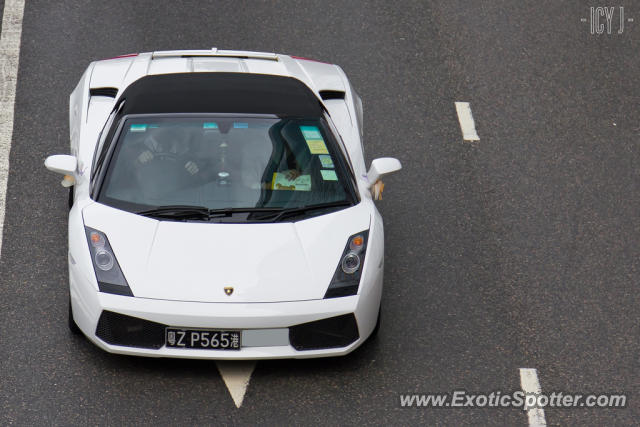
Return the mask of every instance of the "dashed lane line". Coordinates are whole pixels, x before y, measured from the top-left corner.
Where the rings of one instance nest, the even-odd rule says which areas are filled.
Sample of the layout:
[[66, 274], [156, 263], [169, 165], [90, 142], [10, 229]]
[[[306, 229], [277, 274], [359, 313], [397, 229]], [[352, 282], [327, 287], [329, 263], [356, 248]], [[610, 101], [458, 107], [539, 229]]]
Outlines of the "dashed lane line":
[[470, 104], [467, 102], [455, 102], [455, 106], [461, 130], [465, 141], [479, 141], [480, 139], [475, 128], [475, 124], [471, 110]]
[[[521, 389], [526, 393], [533, 393], [537, 394], [541, 393], [541, 387], [538, 378], [536, 369], [528, 368], [520, 368]], [[546, 427], [547, 425], [544, 410], [540, 408], [533, 408], [527, 410], [528, 419], [530, 427]]]

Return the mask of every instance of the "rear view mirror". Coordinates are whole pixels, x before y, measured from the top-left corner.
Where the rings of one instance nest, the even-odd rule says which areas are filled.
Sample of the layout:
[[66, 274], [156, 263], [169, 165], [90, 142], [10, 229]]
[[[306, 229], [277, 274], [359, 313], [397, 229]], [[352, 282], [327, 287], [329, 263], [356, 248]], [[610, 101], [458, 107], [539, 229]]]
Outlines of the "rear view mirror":
[[399, 160], [395, 158], [377, 158], [372, 161], [371, 166], [367, 174], [369, 182], [369, 189], [379, 180], [384, 176], [391, 173], [398, 171], [402, 168], [401, 164]]

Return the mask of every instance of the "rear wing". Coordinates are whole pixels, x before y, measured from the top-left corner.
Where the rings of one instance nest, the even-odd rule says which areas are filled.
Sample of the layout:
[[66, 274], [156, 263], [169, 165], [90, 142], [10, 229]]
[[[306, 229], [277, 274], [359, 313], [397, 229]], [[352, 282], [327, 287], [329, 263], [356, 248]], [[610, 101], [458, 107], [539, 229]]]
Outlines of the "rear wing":
[[278, 61], [278, 54], [272, 53], [231, 50], [219, 50], [215, 47], [210, 50], [185, 50], [163, 51], [157, 51], [152, 53], [152, 58], [188, 57], [223, 57], [247, 59], [258, 59]]

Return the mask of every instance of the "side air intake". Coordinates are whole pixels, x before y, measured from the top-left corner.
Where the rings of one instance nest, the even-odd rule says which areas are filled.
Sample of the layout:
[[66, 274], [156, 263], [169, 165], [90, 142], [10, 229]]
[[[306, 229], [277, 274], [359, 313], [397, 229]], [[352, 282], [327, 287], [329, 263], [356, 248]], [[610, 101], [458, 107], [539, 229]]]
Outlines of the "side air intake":
[[90, 92], [90, 96], [100, 96], [114, 98], [116, 97], [118, 90], [117, 88], [107, 87], [103, 87], [101, 88], [91, 88], [89, 92]]
[[318, 91], [322, 100], [329, 100], [338, 99], [343, 100], [345, 97], [345, 91], [325, 90]]

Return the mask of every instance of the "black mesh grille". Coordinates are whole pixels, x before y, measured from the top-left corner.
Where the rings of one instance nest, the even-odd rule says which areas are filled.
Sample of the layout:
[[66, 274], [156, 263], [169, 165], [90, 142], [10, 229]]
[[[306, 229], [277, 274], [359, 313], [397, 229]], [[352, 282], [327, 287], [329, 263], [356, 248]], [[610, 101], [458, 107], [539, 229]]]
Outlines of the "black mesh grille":
[[109, 344], [116, 345], [134, 347], [158, 349], [164, 345], [165, 337], [165, 325], [158, 323], [108, 311], [103, 311], [100, 317], [96, 330], [96, 335], [101, 339]]
[[325, 319], [298, 325], [289, 328], [289, 337], [291, 345], [297, 350], [308, 350], [330, 348], [345, 347], [357, 340], [359, 338], [359, 334], [356, 320], [354, 315], [352, 313], [344, 315]]

